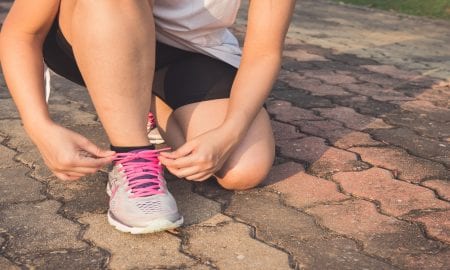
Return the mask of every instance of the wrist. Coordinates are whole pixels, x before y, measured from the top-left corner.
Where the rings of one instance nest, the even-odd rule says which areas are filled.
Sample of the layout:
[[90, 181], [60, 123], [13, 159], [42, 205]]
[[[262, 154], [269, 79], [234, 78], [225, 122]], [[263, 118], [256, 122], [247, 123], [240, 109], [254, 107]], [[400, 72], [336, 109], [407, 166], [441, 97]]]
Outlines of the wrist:
[[42, 117], [26, 118], [22, 118], [22, 120], [24, 128], [28, 134], [32, 137], [36, 134], [40, 134], [41, 133], [49, 130], [49, 128], [55, 124], [51, 119], [49, 116], [40, 116]]

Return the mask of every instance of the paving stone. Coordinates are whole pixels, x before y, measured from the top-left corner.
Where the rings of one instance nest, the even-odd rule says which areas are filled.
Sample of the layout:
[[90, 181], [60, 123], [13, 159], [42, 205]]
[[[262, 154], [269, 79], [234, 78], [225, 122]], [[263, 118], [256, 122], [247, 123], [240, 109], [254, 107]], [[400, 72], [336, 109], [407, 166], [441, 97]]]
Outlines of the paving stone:
[[446, 165], [450, 165], [450, 143], [446, 142], [443, 142], [419, 136], [412, 131], [406, 128], [395, 128], [393, 129], [375, 130], [371, 131], [372, 136], [378, 140], [386, 142], [390, 144], [395, 145], [408, 150], [411, 153], [417, 156], [429, 159], [446, 164]]
[[308, 70], [316, 68], [315, 64], [316, 62], [311, 61], [305, 62], [307, 61], [299, 61], [295, 58], [284, 56], [282, 59], [281, 69], [282, 68], [281, 72], [285, 71], [294, 72], [305, 70]]
[[0, 131], [8, 137], [8, 140], [6, 144], [9, 147], [15, 149], [21, 153], [26, 152], [35, 147], [34, 146], [31, 141], [26, 134], [20, 120], [11, 120], [0, 120]]
[[300, 138], [305, 137], [306, 135], [297, 131], [297, 127], [287, 124], [275, 121], [271, 121], [271, 124], [275, 139], [276, 140], [284, 140]]
[[438, 139], [450, 136], [450, 122], [440, 122], [433, 120], [429, 119], [426, 114], [424, 114], [402, 110], [397, 110], [397, 111], [387, 114], [384, 118], [388, 123], [397, 126], [405, 127], [409, 129], [413, 130], [419, 134], [436, 139]]
[[71, 102], [67, 104], [49, 104], [49, 110], [53, 121], [60, 124], [64, 126], [81, 125], [96, 125], [98, 124], [97, 120], [97, 116], [91, 113], [86, 112], [82, 111], [80, 105], [75, 103]]
[[216, 178], [213, 177], [205, 181], [199, 182], [194, 182], [194, 192], [203, 196], [214, 200], [218, 202], [224, 206], [224, 205], [228, 205], [231, 199], [235, 192], [233, 191], [227, 190], [221, 187], [218, 183], [216, 179]]
[[[357, 240], [361, 241], [366, 252], [383, 258], [390, 259], [401, 257], [407, 255], [414, 255], [424, 253], [433, 253], [438, 252], [440, 248], [440, 244], [435, 241], [426, 239], [421, 232], [420, 228], [416, 225], [387, 216], [379, 214], [376, 209], [375, 205], [369, 202], [360, 200], [342, 202], [338, 205], [321, 205], [308, 209], [307, 212], [315, 216], [320, 224], [332, 230]], [[402, 265], [395, 265], [401, 268]]]
[[16, 154], [14, 151], [2, 145], [0, 145], [0, 169], [4, 169], [8, 168], [17, 167], [19, 164], [15, 162], [13, 160]]
[[276, 100], [272, 100], [267, 103], [268, 112], [273, 115], [275, 119], [284, 122], [289, 122], [299, 120], [321, 120], [321, 117], [315, 115], [313, 111], [307, 110], [294, 106], [288, 101]]
[[450, 121], [450, 109], [448, 108], [444, 108], [435, 106], [434, 104], [429, 101], [423, 100], [412, 100], [414, 101], [410, 101], [402, 103], [400, 107], [405, 110], [413, 111], [414, 112], [418, 112], [426, 115], [427, 118], [438, 121], [442, 122], [446, 122]]
[[9, 270], [19, 270], [22, 269], [5, 258], [0, 256], [0, 269]]
[[54, 251], [47, 254], [34, 255], [30, 255], [20, 258], [20, 261], [32, 269], [53, 270], [51, 269], [58, 270], [63, 269], [68, 270], [91, 269], [104, 269], [106, 265], [109, 256], [97, 248], [92, 248], [87, 250], [75, 251], [68, 251], [64, 250], [58, 251]]
[[23, 167], [15, 167], [17, 168], [4, 169], [0, 170], [0, 203], [14, 203], [30, 201], [34, 201], [38, 200], [45, 199], [45, 196], [40, 192], [43, 190], [44, 186], [40, 183], [26, 176], [29, 170]]
[[434, 197], [434, 193], [428, 189], [415, 185], [401, 181], [395, 180], [390, 172], [386, 170], [374, 167], [368, 170], [360, 172], [352, 172], [338, 173], [333, 175], [333, 179], [340, 183], [342, 188], [347, 192], [360, 198], [365, 198], [380, 202], [381, 210], [388, 215], [401, 216], [414, 210], [427, 209], [443, 209], [450, 208], [450, 204]]
[[332, 97], [334, 103], [345, 107], [349, 107], [354, 109], [358, 112], [365, 115], [369, 115], [373, 116], [378, 117], [384, 116], [386, 114], [399, 109], [399, 105], [387, 102], [380, 101], [365, 97], [365, 98], [358, 97], [356, 98], [346, 98]]
[[420, 182], [425, 179], [445, 177], [442, 179], [448, 178], [448, 170], [443, 165], [423, 159], [409, 155], [405, 150], [394, 147], [354, 147], [347, 150], [360, 154], [363, 161], [367, 162], [376, 166], [393, 171], [394, 177], [416, 183]]
[[285, 49], [283, 52], [283, 56], [294, 58], [298, 61], [302, 62], [317, 61], [330, 61], [328, 60], [322, 56], [317, 54], [313, 54], [305, 50], [301, 49], [297, 48], [299, 49], [293, 50]]
[[361, 146], [381, 146], [385, 144], [383, 143], [372, 139], [370, 135], [366, 133], [354, 131], [351, 132], [346, 134], [338, 139], [334, 142], [332, 142], [334, 146], [335, 146], [342, 149], [347, 149], [352, 147]]
[[354, 83], [356, 82], [355, 78], [352, 77], [347, 75], [342, 74], [338, 74], [334, 72], [327, 70], [324, 70], [320, 71], [313, 71], [305, 72], [304, 76], [309, 77], [316, 78], [321, 80], [328, 84], [336, 85], [343, 84], [349, 84]]
[[330, 118], [343, 123], [346, 127], [357, 130], [361, 130], [373, 128], [387, 128], [391, 126], [387, 125], [380, 119], [375, 118], [357, 113], [353, 109], [345, 107], [337, 107], [335, 108], [318, 108], [314, 110], [319, 112], [322, 117]]
[[412, 220], [422, 223], [425, 227], [426, 232], [432, 237], [439, 240], [450, 244], [450, 209], [445, 211], [441, 211], [425, 212], [417, 214], [411, 217]]
[[364, 163], [357, 160], [357, 156], [353, 153], [332, 147], [326, 145], [324, 139], [315, 137], [308, 137], [300, 139], [288, 141], [281, 141], [277, 142], [277, 145], [280, 149], [280, 153], [284, 156], [298, 160], [305, 161], [312, 165], [308, 166], [308, 171], [320, 177], [323, 177], [335, 172], [344, 171], [354, 171], [368, 168], [367, 164]]
[[287, 204], [297, 208], [307, 207], [316, 204], [343, 200], [349, 197], [339, 192], [336, 185], [333, 182], [306, 174], [302, 165], [293, 162], [289, 162], [272, 168], [272, 169], [264, 184], [269, 185], [266, 187], [278, 191]]
[[[226, 209], [226, 213], [256, 227], [256, 238], [268, 243], [278, 246], [290, 252], [300, 269], [392, 269], [388, 265], [384, 263], [360, 253], [358, 248], [355, 242], [329, 233], [319, 228], [311, 217], [305, 214], [283, 206], [279, 204], [278, 196], [274, 194], [263, 192], [242, 192], [234, 196], [231, 205]], [[264, 216], [264, 220], [260, 218]]]
[[192, 183], [188, 181], [177, 179], [177, 180], [168, 182], [168, 187], [170, 191], [176, 199], [179, 212], [183, 215], [184, 219], [184, 225], [187, 226], [199, 223], [221, 212], [221, 205], [214, 201], [206, 198], [197, 194], [192, 191]]
[[343, 84], [342, 87], [351, 92], [361, 95], [369, 96], [374, 99], [380, 101], [404, 101], [413, 100], [414, 98], [406, 96], [405, 94], [399, 91], [396, 91], [390, 88], [383, 87], [376, 84], [370, 83], [361, 83], [357, 84], [351, 83], [353, 84]]
[[406, 269], [419, 270], [426, 269], [447, 270], [450, 263], [450, 250], [444, 250], [435, 253], [429, 254], [425, 253], [421, 254], [407, 254], [403, 256], [395, 257], [391, 259], [395, 264], [403, 266]]
[[48, 181], [48, 193], [54, 198], [65, 202], [61, 210], [67, 216], [73, 218], [78, 218], [86, 215], [90, 213], [107, 213], [109, 198], [106, 193], [107, 174], [103, 173], [98, 173], [81, 178], [83, 179], [75, 181], [64, 181], [54, 178]]
[[330, 100], [322, 97], [310, 95], [299, 90], [279, 90], [277, 91], [273, 91], [272, 94], [274, 97], [291, 102], [296, 106], [307, 109], [311, 108], [328, 107], [333, 107], [333, 106]]
[[383, 74], [395, 78], [403, 80], [411, 80], [415, 79], [421, 75], [419, 73], [401, 70], [394, 66], [390, 65], [364, 65], [361, 67], [363, 67], [370, 71]]
[[425, 186], [431, 188], [436, 191], [438, 195], [445, 199], [450, 201], [450, 183], [449, 181], [439, 180], [431, 180], [421, 183]]
[[404, 80], [394, 78], [381, 74], [372, 72], [372, 73], [359, 74], [355, 74], [355, 75], [358, 80], [376, 84], [386, 87], [395, 87], [402, 84]]
[[437, 106], [435, 107], [449, 108], [450, 96], [450, 86], [448, 85], [441, 85], [437, 84], [429, 88], [416, 95], [415, 98], [416, 99], [429, 101], [432, 105]]
[[197, 228], [193, 227], [186, 230], [189, 240], [185, 249], [206, 261], [209, 261], [220, 269], [290, 269], [289, 264], [288, 255], [281, 251], [254, 239], [250, 236], [251, 232], [250, 228], [243, 224], [230, 222], [213, 227], [201, 227]]
[[61, 249], [74, 249], [87, 247], [83, 241], [76, 240], [80, 230], [79, 226], [64, 218], [56, 213], [60, 207], [60, 203], [48, 200], [39, 203], [29, 204], [18, 204], [6, 206], [1, 209], [0, 222], [5, 230], [11, 235], [11, 239], [6, 250], [7, 254], [23, 254], [39, 252], [43, 252]]
[[[318, 79], [313, 79], [302, 76], [295, 72], [291, 72], [283, 75], [285, 76], [280, 76], [280, 80], [284, 81], [289, 85], [294, 88], [298, 88], [306, 90], [310, 92], [314, 96], [346, 96], [351, 95], [341, 87], [335, 85], [329, 84], [324, 83]], [[333, 78], [328, 78], [329, 80], [333, 80]]]
[[106, 249], [112, 254], [108, 267], [112, 269], [132, 269], [155, 268], [188, 268], [197, 264], [194, 260], [179, 252], [181, 241], [176, 237], [168, 233], [164, 232], [152, 234], [135, 235], [119, 232], [107, 223], [105, 214], [91, 214], [80, 219], [81, 223], [90, 225], [84, 235], [84, 238], [95, 243], [98, 247]]
[[0, 99], [0, 108], [2, 108], [0, 111], [0, 119], [6, 119], [19, 118], [19, 115], [15, 105], [12, 99]]

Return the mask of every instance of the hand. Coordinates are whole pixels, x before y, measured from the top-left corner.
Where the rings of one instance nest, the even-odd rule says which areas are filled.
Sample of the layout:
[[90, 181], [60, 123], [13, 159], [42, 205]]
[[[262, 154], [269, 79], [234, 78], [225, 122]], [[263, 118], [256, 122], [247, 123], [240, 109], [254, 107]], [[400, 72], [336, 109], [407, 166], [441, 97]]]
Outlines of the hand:
[[187, 180], [202, 181], [206, 180], [216, 172], [221, 169], [223, 165], [230, 155], [236, 145], [237, 140], [236, 140], [226, 132], [219, 127], [194, 138], [187, 142], [175, 151], [173, 152], [161, 152], [159, 159], [163, 165], [165, 165], [171, 173], [180, 178], [186, 178]]
[[46, 164], [53, 173], [59, 178], [63, 180], [76, 180], [88, 174], [92, 174], [96, 172], [102, 167], [110, 163], [114, 158], [115, 152], [103, 150], [95, 145], [86, 138], [77, 133], [53, 123], [46, 125], [44, 129], [41, 128], [39, 132], [34, 132], [33, 140], [36, 144]]

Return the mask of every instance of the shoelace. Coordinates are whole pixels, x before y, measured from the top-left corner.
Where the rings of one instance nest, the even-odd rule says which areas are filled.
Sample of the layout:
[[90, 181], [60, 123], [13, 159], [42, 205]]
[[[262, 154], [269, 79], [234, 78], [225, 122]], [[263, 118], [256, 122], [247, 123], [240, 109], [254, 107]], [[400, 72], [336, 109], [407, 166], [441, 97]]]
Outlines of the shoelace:
[[147, 130], [148, 132], [154, 128], [155, 128], [155, 119], [153, 113], [150, 112], [148, 115]]
[[162, 167], [158, 159], [159, 152], [162, 152], [171, 148], [165, 148], [167, 149], [153, 150], [144, 150], [137, 152], [120, 153], [116, 154], [114, 162], [116, 164], [120, 164], [123, 166], [118, 170], [125, 173], [128, 184], [127, 191], [131, 190], [132, 192], [131, 198], [141, 197], [145, 197], [163, 193], [161, 189], [162, 182], [161, 182], [159, 177], [162, 172]]

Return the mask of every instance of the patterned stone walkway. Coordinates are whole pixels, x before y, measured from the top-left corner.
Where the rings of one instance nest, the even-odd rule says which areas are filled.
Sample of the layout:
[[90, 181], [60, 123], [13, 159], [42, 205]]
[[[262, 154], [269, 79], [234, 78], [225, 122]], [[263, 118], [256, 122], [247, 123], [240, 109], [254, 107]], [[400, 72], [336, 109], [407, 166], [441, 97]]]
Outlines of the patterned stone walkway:
[[[294, 21], [288, 36], [282, 71], [267, 105], [272, 118], [277, 145], [277, 160], [269, 177], [261, 187], [246, 192], [231, 192], [220, 189], [215, 182], [193, 183], [169, 177], [169, 184], [186, 219], [186, 225], [178, 230], [150, 235], [135, 236], [117, 232], [107, 224], [105, 216], [108, 201], [105, 191], [106, 171], [75, 182], [59, 182], [43, 164], [36, 149], [26, 136], [3, 80], [0, 81], [0, 243], [0, 269], [450, 269], [450, 85], [450, 25], [444, 22], [415, 18], [310, 0], [304, 0], [298, 5]], [[50, 109], [55, 120], [86, 135], [95, 142], [106, 147], [107, 142], [85, 90], [55, 76]], [[234, 31], [241, 36], [245, 22], [243, 12]], [[11, 1], [1, 1], [0, 16], [4, 15]]]

